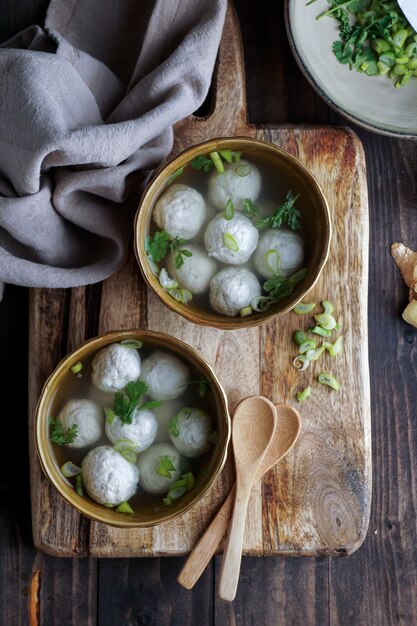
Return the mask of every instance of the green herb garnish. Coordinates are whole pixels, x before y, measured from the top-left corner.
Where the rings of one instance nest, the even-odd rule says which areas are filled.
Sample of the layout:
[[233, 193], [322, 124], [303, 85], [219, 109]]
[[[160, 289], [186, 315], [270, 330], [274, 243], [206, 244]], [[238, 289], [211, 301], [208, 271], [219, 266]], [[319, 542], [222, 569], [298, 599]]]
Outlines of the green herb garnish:
[[194, 380], [189, 381], [183, 385], [182, 386], [181, 388], [185, 387], [188, 385], [194, 384], [198, 385], [198, 393], [200, 397], [200, 398], [204, 398], [207, 394], [210, 388], [210, 385], [208, 381], [205, 377], [201, 377], [201, 378]]
[[49, 418], [50, 432], [50, 441], [58, 445], [66, 445], [74, 442], [77, 436], [78, 429], [78, 425], [74, 424], [65, 431], [63, 429], [61, 420], [51, 417]]
[[184, 169], [183, 167], [182, 167], [178, 169], [169, 176], [167, 180], [167, 186], [170, 186], [176, 178], [180, 176], [183, 173]]
[[74, 374], [78, 374], [82, 370], [83, 366], [82, 362], [78, 361], [75, 365], [70, 368], [72, 373]]
[[114, 414], [119, 417], [123, 424], [131, 424], [133, 420], [133, 414], [138, 405], [141, 396], [148, 391], [148, 386], [141, 380], [129, 382], [124, 388], [116, 393], [114, 398], [113, 407]]
[[288, 277], [284, 277], [278, 274], [269, 279], [264, 283], [263, 288], [268, 294], [271, 297], [277, 300], [283, 299], [291, 294], [295, 288], [305, 277], [307, 273], [307, 268], [303, 268], [294, 274]]
[[243, 202], [243, 210], [244, 214], [253, 220], [255, 227], [259, 229], [268, 228], [278, 228], [286, 224], [290, 229], [295, 230], [300, 229], [300, 220], [299, 222], [300, 213], [295, 206], [295, 204], [301, 194], [293, 195], [292, 189], [287, 193], [285, 202], [274, 210], [273, 214], [269, 216], [263, 216], [259, 210], [249, 198]]
[[183, 474], [181, 478], [172, 484], [169, 491], [167, 495], [163, 500], [164, 504], [170, 505], [187, 492], [191, 490], [195, 485], [195, 479], [193, 474], [191, 472]]
[[82, 497], [84, 496], [83, 481], [81, 473], [75, 476], [75, 490], [78, 495]]
[[177, 253], [174, 260], [175, 266], [178, 270], [183, 265], [184, 261], [183, 257], [191, 257], [192, 255], [191, 251], [181, 248], [187, 241], [178, 237], [173, 238], [165, 231], [155, 231], [153, 237], [148, 235], [145, 239], [145, 249], [151, 260], [156, 264], [163, 260], [166, 256], [169, 250], [178, 252]]
[[179, 436], [179, 432], [178, 425], [177, 427], [179, 415], [177, 414], [171, 419], [167, 422], [167, 427], [170, 434], [174, 437], [178, 437]]
[[213, 161], [209, 158], [208, 158], [204, 155], [198, 155], [197, 157], [193, 158], [191, 162], [191, 166], [195, 169], [204, 171], [205, 172], [209, 172], [213, 169], [214, 165]]
[[120, 513], [129, 514], [133, 514], [134, 512], [130, 505], [127, 501], [125, 501], [123, 502], [117, 506], [116, 511]]
[[156, 473], [167, 478], [171, 478], [171, 473], [177, 470], [173, 462], [175, 461], [176, 457], [168, 455], [164, 455], [159, 457], [160, 463], [157, 469], [156, 468]]

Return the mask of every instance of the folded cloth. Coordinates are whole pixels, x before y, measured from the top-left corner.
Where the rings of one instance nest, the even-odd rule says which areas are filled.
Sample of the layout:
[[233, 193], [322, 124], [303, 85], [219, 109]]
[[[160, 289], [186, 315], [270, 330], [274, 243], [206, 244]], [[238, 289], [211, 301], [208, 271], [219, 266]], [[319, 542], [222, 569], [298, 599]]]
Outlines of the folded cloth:
[[0, 47], [0, 257], [0, 281], [29, 286], [68, 287], [93, 283], [108, 277], [120, 267], [125, 257], [134, 214], [143, 186], [151, 171], [170, 151], [173, 139], [172, 125], [198, 108], [208, 91], [224, 18], [227, 0], [51, 0], [44, 28], [30, 27]]

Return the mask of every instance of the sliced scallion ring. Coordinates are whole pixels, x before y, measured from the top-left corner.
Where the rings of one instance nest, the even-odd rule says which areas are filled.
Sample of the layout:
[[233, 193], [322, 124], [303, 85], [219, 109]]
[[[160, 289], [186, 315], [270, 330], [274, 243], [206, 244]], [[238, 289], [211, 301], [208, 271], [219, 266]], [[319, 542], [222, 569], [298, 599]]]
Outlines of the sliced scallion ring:
[[80, 474], [81, 470], [81, 468], [77, 466], [70, 461], [68, 461], [62, 465], [60, 469], [61, 469], [62, 474], [67, 478], [71, 478]]
[[175, 288], [173, 289], [169, 289], [168, 292], [177, 302], [182, 302], [182, 297], [183, 297], [180, 289]]
[[318, 347], [317, 346], [314, 340], [310, 339], [307, 339], [299, 345], [299, 352], [300, 354], [304, 354], [308, 352], [309, 351], [314, 350]]
[[152, 273], [156, 276], [158, 276], [160, 271], [159, 268], [150, 255], [148, 253], [147, 257]]
[[187, 289], [181, 289], [182, 303], [186, 305], [187, 304], [192, 301], [193, 296], [191, 292]]
[[276, 303], [276, 299], [272, 297], [266, 296], [258, 296], [251, 301], [251, 306], [254, 311], [259, 312], [264, 312], [268, 310], [272, 306]]
[[75, 490], [78, 495], [82, 497], [84, 496], [83, 483], [82, 477], [81, 473], [77, 475], [76, 476]]
[[136, 464], [137, 460], [137, 456], [135, 452], [131, 449], [127, 448], [123, 450], [122, 449], [121, 454], [125, 459], [131, 463]]
[[297, 401], [300, 403], [304, 402], [311, 394], [311, 390], [312, 391], [310, 386], [299, 392], [297, 392], [296, 397]]
[[310, 360], [304, 355], [298, 355], [293, 361], [293, 366], [297, 369], [301, 371], [303, 371], [308, 368], [310, 364]]
[[298, 315], [302, 315], [307, 314], [313, 311], [315, 307], [315, 303], [306, 303], [300, 302], [291, 310]]
[[324, 344], [329, 353], [331, 357], [334, 357], [342, 352], [343, 346], [343, 335], [341, 335], [333, 344], [329, 343]]
[[170, 186], [176, 178], [182, 174], [184, 170], [184, 168], [182, 167], [178, 169], [169, 176], [167, 180], [167, 186]]
[[331, 331], [327, 330], [322, 327], [318, 325], [308, 329], [308, 333], [313, 333], [323, 337], [330, 337], [331, 335]]
[[323, 314], [318, 314], [314, 316], [315, 320], [317, 323], [319, 325], [326, 330], [332, 331], [331, 330], [335, 329], [337, 323], [334, 317], [330, 314], [326, 313], [321, 313]]
[[125, 347], [139, 350], [138, 349], [142, 348], [143, 344], [143, 342], [135, 339], [128, 339], [120, 341], [120, 345], [121, 345]]
[[104, 503], [104, 506], [108, 508], [114, 508], [114, 504], [110, 503]]
[[229, 198], [226, 203], [224, 214], [225, 219], [229, 221], [233, 218], [234, 214], [234, 206], [232, 200]]
[[123, 502], [117, 506], [116, 511], [120, 513], [131, 514], [135, 513], [134, 512], [130, 505], [126, 500], [125, 502]]
[[296, 330], [293, 334], [293, 338], [295, 342], [298, 346], [301, 346], [304, 342], [308, 340], [307, 334], [300, 330]]
[[325, 313], [331, 315], [333, 314], [334, 308], [333, 304], [329, 301], [327, 300], [323, 300], [321, 303], [322, 308], [323, 306], [324, 312]]
[[323, 345], [316, 349], [311, 349], [306, 352], [305, 355], [309, 360], [310, 361], [315, 361], [319, 359], [319, 358], [323, 353], [325, 349], [325, 345]]
[[318, 376], [317, 378], [318, 382], [331, 388], [334, 390], [338, 391], [340, 387], [340, 386], [336, 378], [331, 374], [327, 372], [321, 372]]
[[253, 314], [253, 310], [251, 306], [249, 306], [242, 308], [240, 311], [240, 315], [242, 318], [245, 317], [249, 316]]
[[162, 268], [159, 275], [159, 282], [163, 289], [168, 290], [174, 289], [178, 288], [178, 281], [170, 277], [166, 269]]
[[104, 411], [106, 416], [107, 421], [109, 424], [110, 425], [112, 424], [115, 418], [115, 415], [114, 410], [108, 407], [104, 407]]
[[132, 440], [128, 439], [120, 439], [122, 440], [117, 440], [114, 445], [114, 449], [121, 454], [126, 450], [134, 450], [136, 447], [136, 442]]
[[265, 254], [265, 260], [267, 265], [271, 271], [276, 275], [279, 271], [279, 266], [280, 256], [277, 250], [273, 249], [269, 249]]
[[224, 244], [228, 249], [234, 252], [238, 252], [239, 250], [239, 245], [236, 239], [230, 234], [231, 233], [225, 232], [223, 236]]
[[83, 365], [79, 360], [75, 365], [71, 367], [71, 371], [73, 374], [77, 374], [82, 371]]
[[233, 151], [229, 149], [225, 149], [227, 150], [219, 150], [219, 153], [222, 157], [225, 160], [229, 163], [232, 163], [233, 155]]
[[250, 174], [252, 170], [250, 165], [246, 163], [239, 163], [235, 169], [236, 170], [234, 170], [237, 175], [241, 177], [245, 177], [249, 175]]

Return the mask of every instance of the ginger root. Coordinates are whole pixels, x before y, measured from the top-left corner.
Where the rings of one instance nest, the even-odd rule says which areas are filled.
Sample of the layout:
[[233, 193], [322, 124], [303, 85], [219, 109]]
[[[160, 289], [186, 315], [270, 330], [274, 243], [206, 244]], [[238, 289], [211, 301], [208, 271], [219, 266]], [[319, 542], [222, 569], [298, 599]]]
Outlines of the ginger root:
[[404, 280], [409, 288], [409, 303], [403, 313], [404, 320], [417, 328], [417, 252], [413, 251], [402, 243], [394, 243], [391, 247], [391, 254], [400, 270]]

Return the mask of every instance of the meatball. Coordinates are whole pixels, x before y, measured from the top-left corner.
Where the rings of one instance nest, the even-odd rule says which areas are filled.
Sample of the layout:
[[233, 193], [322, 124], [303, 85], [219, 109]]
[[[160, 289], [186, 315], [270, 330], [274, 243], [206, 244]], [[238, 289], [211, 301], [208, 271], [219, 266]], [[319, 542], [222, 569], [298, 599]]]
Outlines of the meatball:
[[[139, 455], [137, 464], [139, 469], [141, 480], [141, 487], [149, 493], [164, 494], [168, 492], [171, 485], [181, 477], [181, 471], [182, 457], [173, 445], [167, 443], [161, 443], [150, 446], [146, 451]], [[174, 469], [169, 471], [169, 477], [158, 472], [164, 457], [169, 457]]]
[[92, 372], [91, 376], [93, 384], [103, 391], [114, 393], [121, 389], [130, 381], [136, 381], [139, 377], [141, 369], [141, 360], [139, 354], [136, 349], [125, 347], [117, 343], [114, 343], [99, 351], [95, 356], [92, 362]]
[[236, 213], [231, 220], [225, 219], [221, 213], [210, 222], [205, 232], [204, 243], [209, 255], [222, 262], [235, 265], [245, 263], [251, 256], [257, 247], [259, 236], [259, 232], [245, 216]]
[[158, 424], [158, 427], [154, 443], [169, 442], [170, 440], [167, 423], [179, 412], [183, 404], [179, 399], [175, 400], [164, 402], [158, 407], [152, 409]]
[[189, 257], [183, 257], [184, 263], [180, 268], [175, 268], [175, 260], [176, 252], [172, 252], [168, 258], [167, 266], [170, 275], [176, 279], [182, 288], [190, 290], [192, 294], [201, 294], [208, 291], [211, 279], [217, 270], [217, 265], [214, 259], [211, 259], [203, 248], [192, 244], [187, 244], [186, 248], [193, 254]]
[[183, 408], [174, 418], [171, 422], [169, 431], [171, 440], [178, 451], [185, 457], [192, 458], [199, 456], [209, 449], [210, 445], [210, 437], [212, 434], [212, 425], [210, 416], [204, 411], [199, 409]]
[[90, 451], [82, 462], [81, 471], [83, 482], [86, 490], [88, 494], [92, 499], [101, 504], [109, 504], [116, 506], [125, 501], [129, 500], [136, 492], [139, 479], [139, 471], [135, 464], [129, 462], [124, 457], [111, 447], [107, 446], [100, 446]]
[[132, 450], [137, 453], [142, 451], [149, 447], [154, 441], [158, 427], [157, 421], [154, 415], [151, 411], [146, 409], [140, 410], [136, 409], [133, 415], [131, 424], [124, 424], [116, 415], [111, 422], [107, 418], [105, 426], [105, 430], [108, 437], [113, 444], [121, 440], [129, 440], [132, 444]]
[[272, 229], [265, 232], [260, 238], [258, 246], [253, 259], [256, 270], [265, 278], [269, 278], [278, 273], [285, 277], [289, 276], [296, 272], [302, 266], [304, 254], [304, 246], [302, 238], [292, 231], [283, 229]]
[[149, 396], [154, 400], [166, 400], [178, 398], [184, 392], [184, 388], [188, 381], [190, 376], [189, 369], [176, 357], [164, 351], [156, 351], [143, 362], [141, 374], [141, 380], [147, 384]]
[[153, 217], [155, 222], [159, 228], [166, 231], [172, 237], [178, 237], [187, 240], [194, 238], [198, 233], [205, 219], [206, 213], [205, 201], [202, 195], [194, 189], [186, 185], [180, 184], [173, 184], [156, 203], [153, 213]]
[[238, 314], [241, 309], [249, 305], [254, 298], [261, 295], [261, 286], [253, 273], [244, 268], [227, 268], [220, 271], [212, 280], [210, 284], [210, 304], [216, 312], [229, 316], [233, 316]]
[[255, 202], [260, 193], [261, 187], [261, 179], [259, 171], [256, 166], [242, 159], [239, 163], [234, 163], [225, 165], [225, 173], [212, 172], [209, 181], [209, 190], [208, 197], [210, 202], [219, 210], [224, 210], [229, 199], [231, 200], [236, 211], [242, 211], [244, 200], [248, 198]]
[[103, 412], [97, 404], [90, 400], [84, 399], [75, 399], [67, 402], [57, 417], [61, 421], [64, 432], [73, 425], [77, 424], [77, 434], [75, 439], [72, 443], [66, 444], [70, 448], [82, 448], [97, 443], [103, 435], [104, 427], [104, 417]]

